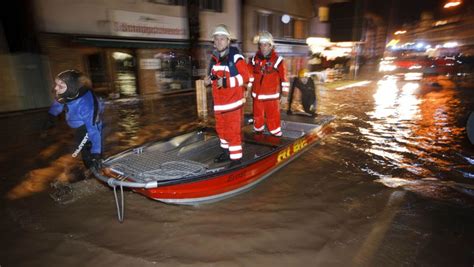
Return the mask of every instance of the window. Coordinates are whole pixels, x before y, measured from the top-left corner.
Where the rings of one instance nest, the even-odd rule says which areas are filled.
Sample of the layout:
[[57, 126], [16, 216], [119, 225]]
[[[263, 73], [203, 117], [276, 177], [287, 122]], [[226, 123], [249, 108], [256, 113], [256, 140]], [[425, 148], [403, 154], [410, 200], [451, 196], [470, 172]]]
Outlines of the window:
[[[199, 2], [199, 8], [202, 10], [217, 12], [222, 12], [223, 8], [222, 0], [198, 0]], [[145, 0], [149, 2], [149, 3], [158, 4], [173, 5], [184, 6], [187, 4], [187, 0]]]
[[272, 22], [273, 31], [271, 32], [274, 38], [282, 38], [283, 34], [283, 24], [281, 20], [282, 15], [280, 15], [275, 14], [271, 16], [273, 17]]
[[300, 20], [298, 19], [294, 21], [294, 38], [297, 39], [305, 39], [307, 36], [307, 24], [305, 20]]
[[286, 38], [293, 38], [294, 36], [294, 26], [295, 20], [292, 18], [288, 23], [284, 24], [283, 25], [283, 37]]
[[282, 14], [273, 13], [261, 12], [256, 12], [256, 32], [264, 31], [268, 31], [272, 34], [274, 38], [285, 38], [304, 39], [308, 37], [308, 24], [307, 20], [303, 19], [299, 19], [292, 17], [287, 24], [282, 21]]
[[222, 4], [222, 0], [199, 0], [199, 6], [201, 10], [204, 10], [218, 12], [222, 12], [223, 8]]
[[182, 6], [186, 5], [186, 0], [148, 0], [148, 2], [156, 4], [161, 4], [174, 5], [178, 5]]
[[107, 64], [106, 55], [103, 51], [99, 53], [97, 53], [85, 56], [87, 69], [88, 71], [89, 77], [93, 85], [94, 91], [100, 95], [106, 96], [110, 93], [111, 87], [110, 78], [107, 71]]
[[257, 12], [257, 32], [264, 31], [272, 32], [273, 20], [273, 16], [270, 14]]
[[106, 71], [106, 64], [105, 55], [102, 53], [95, 53], [97, 54], [88, 55], [87, 57], [88, 69], [90, 78], [93, 84], [100, 84], [104, 83], [108, 81], [108, 77]]
[[188, 55], [188, 51], [183, 49], [161, 49], [152, 57], [159, 61], [159, 67], [156, 71], [155, 76], [157, 85], [161, 92], [169, 92], [175, 90], [189, 89], [193, 87], [192, 76], [192, 65], [190, 56]]

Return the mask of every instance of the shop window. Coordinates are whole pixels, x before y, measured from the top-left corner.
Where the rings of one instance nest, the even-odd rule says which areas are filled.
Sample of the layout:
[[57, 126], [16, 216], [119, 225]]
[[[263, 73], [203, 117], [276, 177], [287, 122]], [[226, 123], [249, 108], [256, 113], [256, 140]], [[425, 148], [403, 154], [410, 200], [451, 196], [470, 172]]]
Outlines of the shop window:
[[222, 12], [223, 8], [222, 4], [222, 0], [199, 0], [199, 5], [200, 9], [210, 11], [218, 12]]
[[105, 94], [109, 90], [108, 83], [108, 79], [106, 62], [105, 53], [97, 53], [93, 54], [87, 56], [86, 58], [89, 76], [93, 84], [94, 90], [99, 92], [104, 91]]
[[192, 72], [191, 59], [185, 50], [176, 50], [170, 51], [168, 50], [155, 54], [154, 57], [159, 63], [155, 74], [156, 79], [158, 88], [160, 88], [160, 91], [164, 93], [176, 90], [180, 90], [189, 89], [193, 87], [192, 82]]
[[283, 23], [283, 37], [286, 38], [294, 38], [294, 28], [295, 20], [292, 18], [287, 24]]

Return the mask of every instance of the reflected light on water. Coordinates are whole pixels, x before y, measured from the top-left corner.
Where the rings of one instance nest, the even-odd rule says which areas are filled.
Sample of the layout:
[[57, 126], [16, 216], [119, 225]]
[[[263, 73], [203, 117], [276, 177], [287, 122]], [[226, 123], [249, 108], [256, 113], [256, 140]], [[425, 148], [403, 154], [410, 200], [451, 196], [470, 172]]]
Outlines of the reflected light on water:
[[[460, 101], [454, 97], [454, 90], [444, 90], [442, 91], [437, 91], [427, 94], [425, 99], [420, 106], [421, 110], [421, 114], [420, 127], [417, 128], [415, 134], [426, 137], [427, 141], [421, 144], [420, 144], [434, 152], [443, 153], [452, 149], [460, 149], [453, 147], [450, 143], [463, 134], [463, 128], [455, 125], [455, 121], [454, 117], [456, 112], [460, 112], [456, 108], [460, 106]], [[439, 162], [442, 159], [438, 159]]]
[[[445, 174], [450, 173], [448, 179], [453, 179], [452, 168], [455, 161], [452, 151], [461, 151], [458, 140], [462, 139], [463, 128], [458, 126], [456, 120], [456, 115], [462, 113], [460, 99], [456, 96], [458, 92], [451, 87], [447, 86], [433, 88], [424, 86], [421, 82], [399, 80], [395, 77], [386, 76], [378, 82], [374, 98], [374, 109], [366, 113], [370, 117], [367, 122], [370, 126], [359, 127], [359, 131], [365, 136], [369, 147], [363, 149], [374, 156], [373, 161], [378, 165], [374, 169], [390, 167], [390, 175], [394, 173], [405, 174], [398, 178], [383, 179], [378, 181], [389, 187], [402, 187], [438, 197], [443, 194], [443, 190], [437, 190], [436, 185], [447, 186], [443, 181]], [[439, 177], [440, 180], [425, 181], [426, 177]], [[466, 176], [464, 170], [459, 170], [460, 175]], [[380, 177], [385, 177], [382, 170]]]
[[409, 83], [404, 84], [402, 88], [403, 93], [406, 94], [413, 94], [415, 90], [419, 88], [420, 87], [418, 83], [411, 82], [407, 82]]
[[71, 171], [77, 167], [78, 161], [69, 154], [65, 154], [56, 160], [48, 167], [32, 170], [28, 172], [24, 180], [9, 191], [6, 196], [7, 199], [12, 200], [23, 198], [45, 190], [49, 188], [51, 182], [56, 181], [65, 183], [75, 178], [75, 174]]
[[419, 88], [419, 84], [412, 82], [405, 83], [400, 90], [397, 84], [397, 80], [393, 78], [388, 78], [379, 81], [377, 84], [377, 90], [374, 95], [375, 105], [374, 112], [368, 114], [372, 116], [373, 118], [386, 120], [381, 124], [385, 126], [387, 122], [393, 125], [403, 120], [411, 120], [416, 119], [419, 114], [419, 107], [420, 101], [415, 94]]
[[420, 101], [415, 94], [419, 87], [418, 83], [411, 82], [403, 84], [400, 89], [397, 79], [392, 76], [387, 76], [377, 82], [377, 90], [373, 96], [375, 101], [374, 111], [367, 114], [376, 120], [367, 121], [372, 127], [367, 129], [359, 128], [360, 132], [364, 134], [370, 143], [370, 147], [367, 151], [389, 161], [390, 163], [403, 168], [409, 169], [404, 155], [411, 152], [407, 146], [408, 138], [413, 135], [411, 127], [406, 127], [411, 125], [412, 121], [419, 118], [419, 107]]
[[398, 111], [399, 115], [399, 120], [413, 120], [419, 118], [419, 106], [421, 102], [415, 95], [420, 86], [418, 83], [409, 82], [402, 86], [402, 94], [400, 94]]
[[388, 79], [380, 80], [377, 84], [377, 91], [374, 95], [375, 103], [375, 110], [372, 116], [379, 119], [384, 118], [394, 114], [395, 110], [394, 111], [394, 106], [398, 93], [397, 80], [389, 78]]
[[367, 85], [371, 83], [371, 81], [359, 81], [361, 82], [352, 83], [348, 85], [338, 87], [334, 90], [343, 90], [355, 87], [361, 87]]
[[136, 82], [136, 78], [134, 73], [123, 72], [119, 72], [118, 74], [117, 72], [117, 78], [115, 82], [117, 86], [119, 89], [121, 95], [128, 96], [133, 96], [137, 94]]
[[[142, 145], [148, 142], [161, 139], [202, 126], [196, 118], [195, 106], [188, 103], [195, 98], [192, 94], [180, 97], [164, 99], [148, 97], [145, 101], [139, 98], [123, 99], [114, 100], [106, 103], [106, 109], [104, 119], [104, 158], [135, 146]], [[67, 183], [81, 180], [91, 174], [84, 167], [80, 156], [74, 159], [71, 155], [76, 146], [73, 136], [73, 130], [68, 128], [62, 128], [50, 133], [45, 141], [46, 146], [41, 146], [33, 158], [36, 164], [32, 166], [26, 165], [22, 177], [17, 177], [18, 181], [4, 196], [10, 200], [21, 199], [52, 188], [50, 183]]]

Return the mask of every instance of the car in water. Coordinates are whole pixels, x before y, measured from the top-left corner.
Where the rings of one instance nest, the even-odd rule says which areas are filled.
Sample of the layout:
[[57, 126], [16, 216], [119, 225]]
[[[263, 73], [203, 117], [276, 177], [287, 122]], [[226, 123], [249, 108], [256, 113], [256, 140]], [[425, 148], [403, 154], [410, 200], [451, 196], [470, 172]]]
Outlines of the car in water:
[[379, 72], [400, 73], [404, 73], [414, 71], [421, 71], [424, 69], [431, 67], [432, 63], [428, 57], [414, 56], [404, 56], [400, 57], [386, 57], [381, 60], [379, 67]]
[[414, 56], [403, 56], [401, 57], [387, 57], [381, 60], [379, 67], [379, 72], [391, 74], [403, 74], [406, 76], [417, 76], [424, 75], [422, 76], [441, 75], [456, 75], [459, 73], [462, 62], [458, 59], [454, 57], [450, 57], [446, 56], [440, 57]]
[[446, 57], [440, 57], [434, 58], [432, 59], [433, 65], [436, 70], [436, 73], [442, 75], [456, 75], [459, 71], [459, 69], [461, 62], [454, 57], [450, 57], [444, 56]]

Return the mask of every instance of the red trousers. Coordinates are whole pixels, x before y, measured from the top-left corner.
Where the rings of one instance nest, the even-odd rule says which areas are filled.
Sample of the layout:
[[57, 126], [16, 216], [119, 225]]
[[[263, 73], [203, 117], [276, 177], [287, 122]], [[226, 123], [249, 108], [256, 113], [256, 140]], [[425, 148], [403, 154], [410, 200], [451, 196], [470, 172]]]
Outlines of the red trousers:
[[229, 150], [231, 160], [237, 160], [242, 158], [241, 132], [241, 128], [242, 114], [243, 109], [241, 108], [234, 110], [215, 114], [216, 126], [216, 130], [218, 135], [220, 139], [220, 144], [222, 148]]
[[265, 120], [266, 117], [266, 122], [268, 130], [272, 135], [278, 136], [282, 135], [280, 124], [280, 114], [279, 101], [278, 99], [270, 100], [259, 100], [255, 98], [253, 100], [254, 130], [260, 132], [264, 130]]

